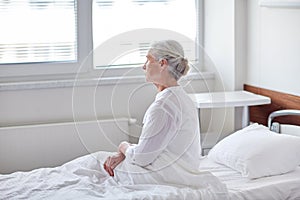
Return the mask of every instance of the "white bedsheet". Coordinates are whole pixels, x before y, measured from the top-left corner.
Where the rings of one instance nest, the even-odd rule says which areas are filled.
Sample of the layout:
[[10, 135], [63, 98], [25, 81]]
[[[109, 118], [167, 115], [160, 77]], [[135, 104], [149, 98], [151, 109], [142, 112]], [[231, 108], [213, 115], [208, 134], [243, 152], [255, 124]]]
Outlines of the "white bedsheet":
[[[300, 200], [300, 166], [293, 172], [282, 175], [250, 180], [246, 178], [242, 178], [239, 173], [225, 166], [217, 164], [204, 157], [202, 161], [201, 169], [209, 171], [216, 176], [227, 185], [228, 190], [228, 194], [224, 192], [216, 194], [213, 188], [194, 189], [186, 187], [177, 187], [169, 185], [119, 185], [113, 178], [106, 175], [99, 160], [100, 153], [89, 155], [74, 160], [59, 167], [53, 168], [43, 168], [27, 172], [18, 172], [7, 175], [0, 175], [0, 199], [97, 199], [177, 199], [203, 199], [207, 200], [211, 199], [254, 200]], [[105, 158], [108, 154], [102, 154]], [[216, 188], [220, 182], [216, 182]]]
[[237, 200], [243, 199], [244, 200], [300, 200], [300, 165], [295, 171], [285, 174], [281, 175], [262, 178], [250, 180], [246, 178], [241, 177], [240, 173], [229, 168], [223, 165], [218, 164], [211, 161], [207, 158], [204, 158], [202, 162], [201, 169], [205, 170], [209, 170], [211, 172], [227, 185], [227, 188], [229, 193], [230, 199]]
[[[207, 200], [212, 199], [229, 199], [226, 190], [216, 191], [216, 188], [224, 188], [224, 185], [219, 182], [214, 182], [214, 186], [201, 189], [194, 189], [186, 187], [177, 187], [169, 185], [119, 185], [113, 178], [108, 176], [104, 170], [100, 161], [107, 157], [109, 153], [98, 152], [94, 154], [81, 157], [56, 168], [43, 168], [27, 172], [18, 172], [7, 175], [0, 175], [0, 199], [72, 199], [109, 199], [190, 199], [203, 199]], [[214, 180], [207, 180], [212, 182]]]

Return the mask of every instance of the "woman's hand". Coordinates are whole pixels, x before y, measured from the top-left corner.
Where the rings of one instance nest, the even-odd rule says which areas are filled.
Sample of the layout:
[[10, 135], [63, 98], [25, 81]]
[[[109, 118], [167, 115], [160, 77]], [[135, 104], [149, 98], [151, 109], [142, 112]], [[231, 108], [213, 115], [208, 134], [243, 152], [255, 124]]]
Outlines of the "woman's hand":
[[125, 158], [125, 155], [123, 153], [119, 152], [112, 156], [109, 156], [104, 163], [104, 168], [108, 173], [110, 176], [114, 176], [114, 171], [113, 171], [117, 165], [118, 166]]

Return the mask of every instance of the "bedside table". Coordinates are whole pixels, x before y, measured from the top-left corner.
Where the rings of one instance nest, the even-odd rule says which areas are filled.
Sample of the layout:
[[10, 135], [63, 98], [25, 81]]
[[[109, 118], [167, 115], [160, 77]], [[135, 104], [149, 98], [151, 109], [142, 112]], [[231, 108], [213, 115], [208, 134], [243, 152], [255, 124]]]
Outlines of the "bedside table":
[[199, 119], [200, 121], [200, 109], [203, 108], [211, 108], [232, 107], [242, 107], [243, 111], [242, 127], [246, 127], [249, 123], [249, 106], [268, 104], [272, 103], [270, 98], [265, 96], [259, 95], [246, 91], [231, 91], [229, 92], [223, 92], [201, 93], [190, 93], [189, 95], [190, 97], [193, 101], [198, 109], [198, 113]]

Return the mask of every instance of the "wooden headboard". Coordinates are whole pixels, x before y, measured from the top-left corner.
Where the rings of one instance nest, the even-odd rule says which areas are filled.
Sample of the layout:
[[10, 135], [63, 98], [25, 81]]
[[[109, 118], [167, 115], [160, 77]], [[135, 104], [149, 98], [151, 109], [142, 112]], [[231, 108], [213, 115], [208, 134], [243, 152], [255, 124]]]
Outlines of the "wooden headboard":
[[[266, 125], [267, 127], [267, 121], [268, 115], [272, 112], [277, 110], [288, 109], [295, 109], [300, 110], [300, 96], [297, 96], [285, 93], [275, 91], [244, 84], [244, 90], [257, 94], [267, 96], [271, 98], [271, 104], [258, 106], [251, 106], [250, 109], [250, 120], [251, 122], [255, 122]], [[298, 116], [287, 116], [283, 117], [278, 117], [274, 120], [280, 122], [278, 123], [283, 123], [299, 125], [300, 127], [300, 117]]]

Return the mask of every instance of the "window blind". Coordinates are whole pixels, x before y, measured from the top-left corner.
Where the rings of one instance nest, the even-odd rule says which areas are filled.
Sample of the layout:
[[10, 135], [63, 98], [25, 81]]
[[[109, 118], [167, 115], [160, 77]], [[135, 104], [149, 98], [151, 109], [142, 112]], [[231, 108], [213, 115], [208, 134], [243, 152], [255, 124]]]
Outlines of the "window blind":
[[[196, 0], [124, 0], [120, 1], [114, 0], [109, 1], [105, 0], [93, 0], [93, 33], [94, 59], [94, 63], [95, 67], [116, 67], [139, 66], [145, 62], [147, 51], [152, 41], [163, 39], [174, 39], [178, 41], [183, 45], [186, 55], [190, 61], [196, 61], [196, 57], [197, 25], [197, 16]], [[171, 31], [175, 34], [167, 35], [155, 35], [150, 32], [134, 36], [134, 30], [149, 29], [149, 28], [159, 30], [166, 30]], [[111, 42], [110, 48], [97, 54], [97, 48], [101, 48], [102, 44], [110, 40], [112, 38], [115, 40]], [[109, 53], [114, 54], [116, 50], [122, 53], [117, 58], [113, 58], [111, 62], [106, 59]], [[125, 38], [120, 35], [132, 31], [133, 35]], [[131, 49], [131, 51], [123, 52], [120, 49]]]
[[1, 29], [0, 34], [0, 64], [14, 64], [29, 63], [52, 62], [73, 62], [77, 61], [77, 9], [75, 0], [4, 0], [0, 2], [0, 25]]

